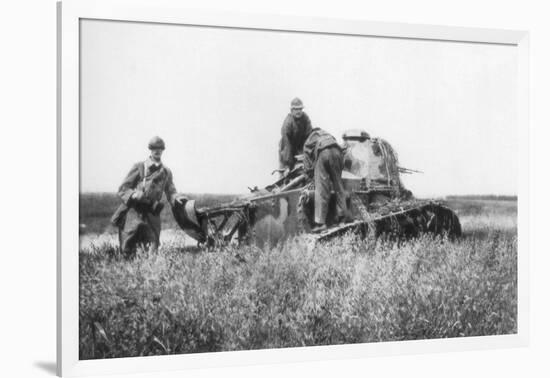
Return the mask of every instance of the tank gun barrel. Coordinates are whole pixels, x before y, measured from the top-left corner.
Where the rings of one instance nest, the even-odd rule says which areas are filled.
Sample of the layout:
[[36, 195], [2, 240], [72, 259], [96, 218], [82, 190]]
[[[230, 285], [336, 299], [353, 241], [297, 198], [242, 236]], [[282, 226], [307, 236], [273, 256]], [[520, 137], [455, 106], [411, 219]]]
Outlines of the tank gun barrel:
[[[297, 178], [303, 175], [304, 170], [302, 163], [298, 163], [292, 170], [288, 172], [272, 184], [266, 187], [267, 190], [270, 191], [279, 187], [279, 191], [286, 187]], [[283, 173], [287, 169], [277, 169], [272, 172], [273, 174], [277, 172]], [[289, 189], [284, 189], [287, 190]]]
[[281, 192], [285, 191], [290, 190], [300, 185], [300, 184], [308, 177], [304, 174], [301, 175], [293, 179], [287, 184], [280, 189]]
[[423, 174], [424, 172], [417, 170], [410, 169], [402, 167], [398, 167], [398, 169], [399, 173], [408, 174], [417, 173], [421, 173]]

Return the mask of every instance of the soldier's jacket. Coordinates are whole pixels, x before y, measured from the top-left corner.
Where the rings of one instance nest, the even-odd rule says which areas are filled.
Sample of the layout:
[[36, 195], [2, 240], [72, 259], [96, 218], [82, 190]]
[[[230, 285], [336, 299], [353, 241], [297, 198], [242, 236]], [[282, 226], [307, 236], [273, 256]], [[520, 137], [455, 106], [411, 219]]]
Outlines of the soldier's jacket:
[[279, 146], [279, 159], [281, 168], [293, 168], [295, 163], [295, 155], [302, 154], [304, 142], [312, 129], [310, 118], [304, 111], [300, 119], [295, 119], [290, 112], [285, 119], [281, 131], [281, 138]]
[[134, 164], [130, 171], [120, 186], [118, 192], [119, 196], [125, 204], [129, 205], [130, 198], [136, 190], [144, 191], [145, 196], [144, 201], [148, 201], [151, 203], [161, 200], [164, 192], [168, 201], [172, 206], [177, 192], [173, 182], [172, 172], [167, 167], [162, 164], [156, 165], [149, 158], [147, 161]]
[[332, 135], [325, 131], [319, 128], [314, 128], [307, 138], [304, 144], [303, 150], [304, 158], [304, 169], [308, 175], [313, 176], [313, 171], [320, 152], [325, 149], [329, 147], [335, 146], [341, 149], [336, 139]]
[[[125, 214], [129, 208], [134, 208], [140, 212], [152, 213], [155, 209], [155, 205], [160, 203], [162, 198], [163, 193], [165, 193], [168, 201], [173, 206], [177, 192], [173, 182], [172, 172], [165, 166], [161, 164], [155, 164], [150, 158], [144, 162], [139, 162], [134, 164], [118, 189], [118, 195], [121, 199], [123, 203], [117, 210], [111, 219], [112, 223], [120, 227], [123, 226]], [[137, 191], [143, 192], [143, 198], [139, 201], [132, 199], [132, 194]]]

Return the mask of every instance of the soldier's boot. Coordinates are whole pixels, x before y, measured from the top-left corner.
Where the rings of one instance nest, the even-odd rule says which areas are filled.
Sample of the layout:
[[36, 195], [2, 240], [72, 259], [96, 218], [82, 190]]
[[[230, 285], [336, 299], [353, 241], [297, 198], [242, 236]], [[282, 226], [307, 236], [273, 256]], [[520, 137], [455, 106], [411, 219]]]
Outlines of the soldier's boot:
[[312, 229], [311, 232], [314, 233], [320, 233], [327, 230], [327, 228], [326, 224], [317, 224], [317, 226]]
[[133, 260], [136, 256], [136, 244], [134, 236], [119, 230], [119, 238], [120, 252], [123, 258], [129, 260]]
[[354, 221], [353, 217], [349, 211], [345, 211], [344, 215], [339, 216], [336, 222], [339, 226], [342, 226], [348, 223], [350, 223]]

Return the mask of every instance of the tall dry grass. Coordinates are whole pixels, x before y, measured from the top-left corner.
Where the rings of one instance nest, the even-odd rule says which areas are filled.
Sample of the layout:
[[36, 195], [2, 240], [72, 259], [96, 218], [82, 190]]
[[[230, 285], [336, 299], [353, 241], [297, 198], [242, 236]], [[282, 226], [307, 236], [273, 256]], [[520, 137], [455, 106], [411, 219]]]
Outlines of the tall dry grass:
[[515, 223], [505, 223], [511, 215], [503, 211], [501, 220], [497, 217], [472, 216], [464, 225], [466, 230], [483, 229], [483, 233], [471, 233], [461, 240], [453, 242], [443, 238], [424, 237], [406, 242], [363, 241], [349, 235], [311, 249], [303, 238], [297, 237], [273, 248], [234, 247], [212, 252], [196, 252], [182, 249], [181, 233], [175, 231], [163, 244], [158, 254], [150, 255], [142, 251], [134, 261], [126, 261], [118, 255], [114, 239], [105, 238], [101, 243], [82, 246], [80, 252], [80, 358], [84, 359], [337, 344], [516, 333], [517, 284], [516, 277], [517, 241], [514, 231]]

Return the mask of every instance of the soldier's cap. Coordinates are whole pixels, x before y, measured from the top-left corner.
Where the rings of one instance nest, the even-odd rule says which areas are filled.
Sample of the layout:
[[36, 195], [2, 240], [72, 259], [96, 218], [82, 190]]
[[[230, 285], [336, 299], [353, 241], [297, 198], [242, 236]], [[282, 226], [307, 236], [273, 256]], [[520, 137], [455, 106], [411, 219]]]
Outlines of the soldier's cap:
[[148, 148], [151, 150], [156, 149], [160, 149], [164, 150], [165, 148], [165, 144], [163, 140], [159, 137], [158, 136], [154, 136], [149, 142], [148, 144]]
[[303, 103], [300, 99], [296, 97], [291, 102], [291, 109], [302, 109], [304, 108]]

